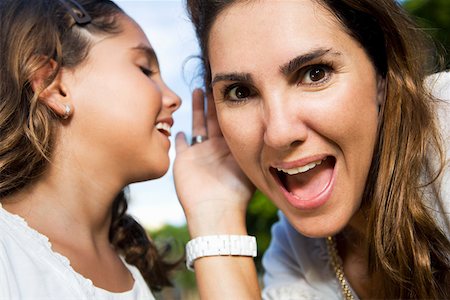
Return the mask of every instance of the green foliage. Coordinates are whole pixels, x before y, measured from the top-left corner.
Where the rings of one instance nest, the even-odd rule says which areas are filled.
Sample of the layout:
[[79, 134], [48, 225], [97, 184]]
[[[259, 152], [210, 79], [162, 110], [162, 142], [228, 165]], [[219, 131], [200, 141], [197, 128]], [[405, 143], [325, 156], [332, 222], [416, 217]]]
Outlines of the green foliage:
[[446, 58], [447, 66], [450, 62], [450, 0], [406, 0], [402, 3], [406, 10], [414, 16], [416, 21], [419, 25], [422, 28], [439, 44], [440, 44]]
[[[190, 239], [187, 227], [186, 225], [180, 226], [165, 225], [161, 228], [149, 232], [150, 235], [159, 249], [168, 249], [168, 254], [167, 259], [171, 261], [178, 261], [184, 257], [185, 253], [185, 245]], [[182, 260], [178, 269], [173, 278], [174, 287], [178, 290], [191, 290], [195, 289], [196, 283], [194, 273], [187, 270]]]
[[262, 272], [261, 258], [269, 245], [271, 237], [271, 233], [270, 229], [273, 223], [278, 220], [277, 213], [277, 209], [267, 197], [261, 192], [257, 190], [249, 204], [246, 219], [248, 234], [256, 236], [258, 247], [258, 255], [255, 261], [258, 272]]

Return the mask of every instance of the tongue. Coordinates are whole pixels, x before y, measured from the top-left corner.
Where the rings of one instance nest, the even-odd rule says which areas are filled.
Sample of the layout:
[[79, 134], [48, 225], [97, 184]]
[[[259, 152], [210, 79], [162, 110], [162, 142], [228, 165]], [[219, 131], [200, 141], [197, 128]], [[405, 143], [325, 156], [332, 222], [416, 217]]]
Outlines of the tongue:
[[291, 193], [295, 195], [300, 199], [305, 200], [312, 199], [319, 195], [328, 185], [332, 177], [333, 170], [334, 164], [332, 159], [328, 158], [328, 159], [322, 162], [322, 164], [317, 166], [310, 170], [306, 172], [293, 175], [286, 175], [286, 180], [285, 182], [287, 190]]

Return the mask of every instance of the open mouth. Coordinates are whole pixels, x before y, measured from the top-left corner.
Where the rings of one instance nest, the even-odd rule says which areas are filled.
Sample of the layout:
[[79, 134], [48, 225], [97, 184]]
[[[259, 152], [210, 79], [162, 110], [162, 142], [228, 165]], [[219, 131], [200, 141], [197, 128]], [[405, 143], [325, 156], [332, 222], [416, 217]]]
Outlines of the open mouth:
[[156, 129], [168, 137], [172, 136], [171, 135], [171, 126], [169, 124], [161, 122], [160, 122], [155, 125]]
[[336, 157], [328, 156], [324, 159], [318, 160], [299, 167], [288, 169], [276, 168], [271, 168], [271, 172], [274, 177], [285, 190], [298, 201], [311, 201], [316, 199], [325, 191], [332, 181], [334, 168], [336, 163]]

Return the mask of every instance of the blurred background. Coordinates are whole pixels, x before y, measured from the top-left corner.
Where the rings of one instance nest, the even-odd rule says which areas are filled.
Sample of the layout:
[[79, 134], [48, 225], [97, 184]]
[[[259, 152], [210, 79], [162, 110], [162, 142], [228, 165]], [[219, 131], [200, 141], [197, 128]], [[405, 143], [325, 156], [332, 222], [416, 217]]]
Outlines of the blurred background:
[[[184, 0], [118, 0], [117, 3], [133, 18], [140, 24], [155, 49], [159, 59], [164, 80], [183, 99], [183, 106], [174, 114], [175, 122], [172, 133], [184, 131], [190, 140], [191, 118], [191, 104], [190, 93], [196, 87], [201, 86], [201, 80], [199, 76], [199, 61], [196, 57], [199, 53], [195, 35], [185, 11]], [[170, 245], [171, 258], [176, 259], [182, 257], [185, 245], [189, 238], [182, 209], [177, 200], [173, 184], [172, 169], [161, 179], [130, 185], [130, 212], [149, 232], [151, 236], [162, 249]], [[446, 66], [450, 68], [450, 0], [405, 0], [399, 2], [413, 15], [417, 22], [436, 42], [444, 57]], [[270, 241], [270, 227], [277, 220], [276, 209], [264, 195], [257, 191], [248, 209], [247, 222], [249, 234], [256, 235], [258, 244], [258, 256], [256, 260], [257, 268], [261, 272], [261, 258]], [[181, 264], [180, 269], [174, 276], [174, 287], [165, 289], [155, 294], [158, 299], [199, 299], [195, 286], [195, 278], [193, 273], [188, 271]], [[174, 141], [172, 137], [172, 146], [170, 152], [171, 162], [175, 158]]]

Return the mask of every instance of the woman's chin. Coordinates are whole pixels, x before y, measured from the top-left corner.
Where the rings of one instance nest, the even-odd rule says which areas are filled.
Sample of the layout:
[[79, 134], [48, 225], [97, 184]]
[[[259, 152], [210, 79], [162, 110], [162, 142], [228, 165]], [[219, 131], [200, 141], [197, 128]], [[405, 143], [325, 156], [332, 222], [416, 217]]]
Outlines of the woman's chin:
[[322, 215], [314, 216], [306, 216], [302, 217], [294, 216], [289, 216], [289, 213], [285, 214], [293, 228], [298, 232], [307, 237], [312, 238], [322, 238], [335, 235], [340, 232], [345, 228], [347, 222], [342, 218], [337, 221], [331, 216]]

